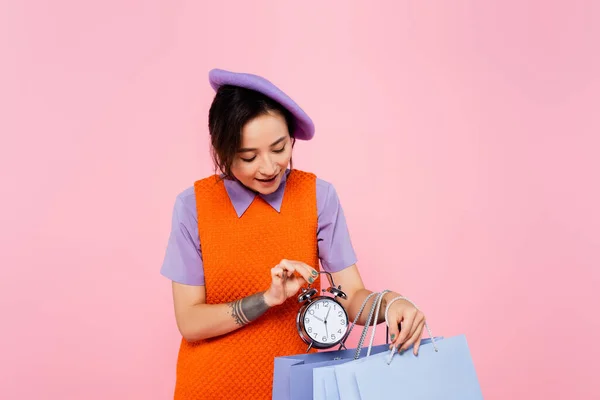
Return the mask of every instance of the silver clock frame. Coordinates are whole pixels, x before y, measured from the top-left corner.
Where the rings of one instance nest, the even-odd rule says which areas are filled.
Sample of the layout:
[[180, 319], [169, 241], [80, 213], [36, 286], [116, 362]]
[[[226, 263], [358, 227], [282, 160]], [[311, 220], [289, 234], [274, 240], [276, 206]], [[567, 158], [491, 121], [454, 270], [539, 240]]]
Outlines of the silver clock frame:
[[[322, 349], [328, 349], [346, 341], [350, 331], [349, 327], [350, 323], [347, 312], [338, 300], [338, 298], [347, 299], [347, 295], [341, 290], [341, 286], [336, 287], [330, 273], [325, 271], [320, 271], [319, 274], [327, 274], [331, 286], [327, 289], [322, 289], [323, 294], [329, 292], [332, 296], [321, 295], [314, 298], [319, 292], [316, 288], [312, 288], [310, 284], [306, 288], [302, 288], [302, 292], [298, 297], [298, 303], [304, 303], [297, 313], [297, 318], [296, 322], [298, 334], [305, 343], [309, 345], [306, 352], [309, 352], [311, 348]], [[340, 339], [334, 342], [328, 343], [324, 343], [311, 338], [304, 325], [305, 316], [309, 306], [320, 300], [327, 300], [335, 302], [343, 311], [346, 318], [346, 331]]]

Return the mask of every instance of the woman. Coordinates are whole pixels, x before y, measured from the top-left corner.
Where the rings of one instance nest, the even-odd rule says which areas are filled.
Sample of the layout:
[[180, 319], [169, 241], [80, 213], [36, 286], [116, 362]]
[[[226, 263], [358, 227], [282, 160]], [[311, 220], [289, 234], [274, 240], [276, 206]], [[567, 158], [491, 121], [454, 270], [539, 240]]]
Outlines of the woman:
[[[255, 75], [213, 70], [209, 73], [209, 82], [216, 92], [209, 114], [209, 129], [215, 166], [221, 173], [200, 180], [176, 197], [172, 229], [161, 273], [171, 280], [176, 320], [182, 339], [177, 364], [176, 399], [270, 399], [274, 357], [306, 352], [307, 346], [297, 333], [295, 319], [300, 306], [297, 300], [299, 289], [306, 284], [319, 285], [320, 267], [331, 273], [335, 284], [341, 286], [347, 297], [342, 303], [352, 321], [369, 292], [365, 289], [358, 269], [341, 205], [332, 185], [307, 172], [291, 169], [294, 140], [310, 140], [314, 134], [314, 126], [311, 120], [293, 100], [266, 79]], [[392, 303], [389, 309], [390, 341], [400, 352], [413, 345], [417, 355], [425, 319], [422, 313], [404, 299]], [[388, 301], [400, 294], [392, 292], [385, 294], [382, 311]], [[364, 324], [366, 318], [363, 314], [358, 324]]]

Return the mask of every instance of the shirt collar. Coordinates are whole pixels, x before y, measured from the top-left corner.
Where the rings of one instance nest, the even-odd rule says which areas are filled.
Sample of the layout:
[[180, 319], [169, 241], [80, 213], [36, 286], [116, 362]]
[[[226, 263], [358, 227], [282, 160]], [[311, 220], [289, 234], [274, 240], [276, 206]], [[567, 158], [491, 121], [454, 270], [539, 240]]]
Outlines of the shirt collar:
[[[239, 181], [226, 179], [224, 181], [225, 188], [237, 214], [238, 218], [242, 216], [254, 200], [257, 195], [255, 192], [242, 185]], [[276, 191], [268, 195], [258, 194], [263, 199], [274, 209], [278, 212], [280, 212], [282, 202], [286, 183], [290, 170], [288, 169], [282, 177], [281, 182]]]

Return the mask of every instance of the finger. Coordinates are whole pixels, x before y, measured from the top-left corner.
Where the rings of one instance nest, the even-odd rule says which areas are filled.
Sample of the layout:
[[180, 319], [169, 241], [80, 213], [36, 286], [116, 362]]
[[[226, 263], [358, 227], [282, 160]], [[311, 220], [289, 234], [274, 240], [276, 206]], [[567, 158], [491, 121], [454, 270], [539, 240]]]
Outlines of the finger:
[[422, 320], [423, 318], [423, 314], [419, 311], [417, 311], [415, 315], [415, 318], [411, 327], [410, 332], [407, 336], [408, 338], [412, 338], [412, 337], [418, 328], [418, 326]]
[[402, 322], [402, 330], [395, 343], [395, 347], [400, 347], [410, 336], [410, 335], [413, 330], [414, 321], [416, 316], [416, 310], [406, 310], [401, 318], [397, 319]]
[[[422, 331], [422, 323], [420, 322], [415, 324], [415, 329], [411, 336], [409, 338], [399, 349], [400, 353], [408, 349], [412, 345], [420, 338]], [[413, 347], [413, 352], [416, 356], [415, 350]]]
[[281, 268], [286, 275], [286, 276], [290, 277], [294, 273], [295, 269], [295, 266], [292, 264], [283, 261], [287, 261], [288, 260], [283, 260], [275, 267], [277, 267]]
[[285, 265], [280, 263], [278, 266], [282, 268], [284, 272], [284, 273], [287, 277], [291, 277], [294, 274], [295, 268], [293, 265]]
[[284, 270], [282, 267], [278, 266], [271, 268], [271, 274], [273, 281], [276, 278], [282, 279], [284, 274]]
[[312, 284], [317, 276], [311, 273], [308, 266], [303, 265], [303, 263], [297, 262], [293, 262], [285, 259], [280, 262], [280, 264], [290, 269], [299, 273], [308, 283]]
[[422, 332], [422, 325], [420, 328], [419, 325], [424, 321], [424, 317], [423, 313], [418, 310], [416, 310], [415, 318], [411, 327], [410, 332], [407, 336], [407, 340], [402, 344], [400, 344], [399, 349], [403, 351], [407, 349], [415, 340], [411, 341], [416, 333], [418, 331]]
[[318, 271], [311, 267], [307, 264], [303, 262], [299, 261], [287, 260], [288, 261], [296, 267], [296, 269], [300, 274], [302, 270], [304, 270], [308, 271], [309, 275], [313, 277], [315, 281], [318, 275]]
[[389, 326], [388, 326], [390, 338], [390, 344], [389, 348], [390, 350], [395, 346], [395, 342], [396, 338], [398, 338], [400, 331], [400, 326], [399, 322], [397, 322], [395, 318], [393, 318], [389, 321]]
[[313, 268], [307, 264], [299, 261], [294, 261], [294, 263], [297, 267], [306, 269], [310, 274], [312, 276], [316, 279], [317, 275], [318, 277], [319, 271]]
[[421, 342], [422, 338], [423, 327], [424, 327], [425, 320], [423, 319], [421, 323], [419, 324], [418, 335], [416, 341], [414, 345], [413, 352], [415, 356], [417, 356]]

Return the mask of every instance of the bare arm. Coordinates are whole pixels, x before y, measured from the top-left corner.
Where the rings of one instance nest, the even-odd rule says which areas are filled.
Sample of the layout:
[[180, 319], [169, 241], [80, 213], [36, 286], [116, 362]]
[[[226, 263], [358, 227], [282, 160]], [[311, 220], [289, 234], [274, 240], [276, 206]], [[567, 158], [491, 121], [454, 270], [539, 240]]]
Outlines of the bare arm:
[[217, 304], [206, 304], [205, 287], [185, 285], [173, 282], [172, 286], [176, 320], [179, 331], [187, 341], [192, 342], [229, 333], [246, 325], [263, 315], [269, 308], [265, 300], [264, 292], [255, 294], [229, 303]]
[[[365, 299], [372, 291], [366, 289], [356, 265], [355, 264], [338, 272], [332, 273], [333, 280], [336, 285], [341, 285], [342, 290], [346, 293], [348, 298], [345, 300], [340, 299], [340, 302], [348, 312], [350, 320], [352, 322], [360, 310], [362, 304]], [[377, 323], [381, 323], [385, 321], [385, 309], [387, 305], [387, 300], [400, 295], [394, 292], [390, 292], [384, 295], [379, 313]], [[360, 325], [364, 325], [376, 296], [372, 296], [367, 303], [362, 314], [357, 323]]]
[[[312, 282], [317, 273], [306, 264], [294, 261], [283, 260], [271, 270], [272, 283], [269, 289], [228, 303], [216, 304], [206, 304], [206, 292], [204, 286], [192, 286], [173, 282], [172, 284], [175, 313], [178, 328], [183, 337], [190, 342], [201, 340], [227, 334], [248, 324], [260, 317], [271, 307], [282, 304], [286, 299], [296, 294], [303, 282]], [[293, 275], [294, 271], [298, 272], [301, 277]]]

